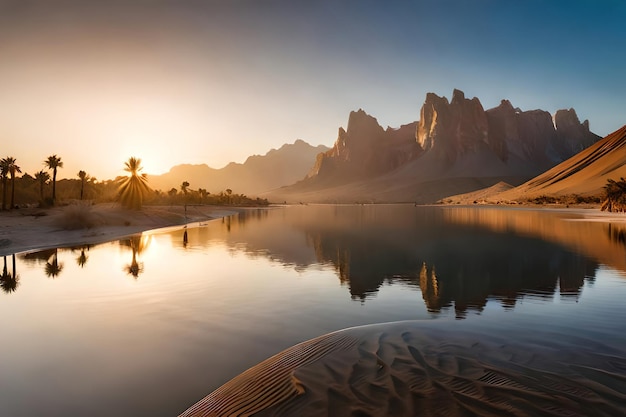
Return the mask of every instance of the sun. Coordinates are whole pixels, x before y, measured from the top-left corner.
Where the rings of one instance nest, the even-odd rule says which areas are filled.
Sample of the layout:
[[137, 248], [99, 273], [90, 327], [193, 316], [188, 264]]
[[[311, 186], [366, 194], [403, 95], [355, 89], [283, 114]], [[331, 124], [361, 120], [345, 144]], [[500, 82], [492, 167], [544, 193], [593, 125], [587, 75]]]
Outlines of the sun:
[[143, 168], [141, 172], [150, 175], [160, 175], [169, 171], [172, 164], [166, 151], [161, 149], [146, 141], [142, 143], [142, 141], [135, 140], [131, 143], [124, 141], [128, 144], [123, 146], [118, 153], [118, 163], [120, 167], [117, 175], [126, 175], [124, 169], [124, 164], [130, 157], [141, 158], [141, 165]]

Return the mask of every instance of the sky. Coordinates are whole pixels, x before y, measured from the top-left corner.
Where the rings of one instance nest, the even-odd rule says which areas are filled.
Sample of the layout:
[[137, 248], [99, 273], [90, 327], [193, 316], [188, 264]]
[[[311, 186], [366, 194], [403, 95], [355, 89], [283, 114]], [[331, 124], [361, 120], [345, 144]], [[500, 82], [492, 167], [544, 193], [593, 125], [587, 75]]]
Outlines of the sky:
[[0, 0], [0, 157], [13, 156], [23, 171], [31, 174], [45, 168], [43, 162], [50, 154], [61, 156], [64, 165], [59, 178], [76, 178], [80, 169], [103, 181], [121, 174], [124, 163], [131, 155], [142, 159], [145, 173], [160, 174], [181, 163], [206, 164], [216, 169], [302, 138], [313, 145], [333, 146], [339, 126], [346, 126], [350, 111], [362, 109], [376, 118], [383, 127], [395, 127], [418, 120], [427, 91], [450, 98], [455, 87], [480, 100], [486, 110], [506, 99], [523, 110], [575, 108], [581, 121], [588, 118], [592, 131], [604, 137], [626, 123], [626, 0], [417, 0], [413, 1], [327, 0], [123, 0]]

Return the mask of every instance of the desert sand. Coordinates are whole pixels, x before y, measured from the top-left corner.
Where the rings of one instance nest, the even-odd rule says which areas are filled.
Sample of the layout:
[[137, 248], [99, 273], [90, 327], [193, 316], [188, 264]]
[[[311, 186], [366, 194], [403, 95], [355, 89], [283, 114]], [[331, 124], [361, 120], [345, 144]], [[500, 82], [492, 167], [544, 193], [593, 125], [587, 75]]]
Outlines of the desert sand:
[[0, 256], [39, 249], [99, 243], [154, 229], [209, 220], [235, 214], [235, 209], [212, 206], [174, 206], [146, 206], [140, 211], [125, 210], [117, 204], [101, 204], [95, 205], [73, 204], [67, 206], [44, 209], [19, 209], [0, 213]]
[[469, 329], [454, 321], [435, 320], [399, 322], [358, 327], [336, 332], [299, 344], [272, 357], [236, 377], [182, 413], [179, 417], [222, 416], [321, 416], [501, 416], [505, 415], [526, 416], [609, 416], [626, 415], [626, 355], [622, 348], [561, 334], [534, 332], [524, 338], [498, 332]]

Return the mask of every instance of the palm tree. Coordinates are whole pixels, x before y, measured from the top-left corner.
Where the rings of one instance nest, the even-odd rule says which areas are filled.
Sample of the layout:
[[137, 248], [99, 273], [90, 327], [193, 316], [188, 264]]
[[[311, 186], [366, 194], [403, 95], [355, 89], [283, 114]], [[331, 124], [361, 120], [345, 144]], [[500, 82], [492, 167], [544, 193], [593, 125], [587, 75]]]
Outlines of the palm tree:
[[626, 212], [626, 181], [622, 176], [618, 182], [612, 179], [608, 179], [608, 181], [604, 188], [605, 192], [605, 199], [602, 204], [601, 209], [602, 211], [617, 212]]
[[84, 191], [85, 183], [90, 177], [85, 171], [81, 170], [77, 174], [81, 181], [80, 198], [80, 200], [83, 200]]
[[199, 188], [198, 191], [201, 200], [201, 204], [203, 204], [208, 194], [207, 190], [202, 188]]
[[10, 169], [10, 165], [8, 160], [9, 159], [5, 158], [0, 161], [0, 177], [2, 181], [3, 192], [2, 195], [2, 210], [6, 210], [7, 185], [8, 178]]
[[22, 172], [20, 168], [16, 163], [16, 159], [12, 157], [5, 158], [8, 168], [11, 179], [11, 200], [10, 209], [13, 209], [14, 205], [15, 195], [15, 174]]
[[56, 204], [56, 185], [57, 169], [63, 167], [63, 162], [60, 160], [62, 159], [55, 154], [48, 157], [44, 164], [48, 166], [48, 168], [53, 170], [52, 185], [53, 185], [52, 198], [52, 204]]
[[122, 205], [128, 208], [137, 210], [141, 209], [144, 196], [152, 191], [148, 185], [147, 175], [139, 172], [143, 169], [141, 166], [141, 159], [133, 157], [131, 157], [125, 164], [124, 170], [130, 173], [130, 176], [121, 178], [119, 186], [120, 197], [120, 201]]
[[187, 195], [188, 191], [188, 188], [190, 185], [188, 181], [183, 181], [180, 188], [183, 193], [183, 194]]
[[44, 185], [50, 180], [50, 176], [46, 171], [40, 170], [39, 172], [35, 173], [35, 177], [34, 178], [39, 182], [40, 188], [40, 199], [43, 203], [44, 197]]

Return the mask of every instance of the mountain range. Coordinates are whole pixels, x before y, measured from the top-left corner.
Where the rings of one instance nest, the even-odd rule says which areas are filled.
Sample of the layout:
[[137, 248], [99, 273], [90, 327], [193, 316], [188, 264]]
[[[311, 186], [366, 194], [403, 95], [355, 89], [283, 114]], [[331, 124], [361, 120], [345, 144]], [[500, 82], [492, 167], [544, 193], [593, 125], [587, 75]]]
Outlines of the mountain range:
[[478, 98], [467, 99], [462, 91], [455, 89], [451, 100], [429, 92], [420, 111], [420, 119], [394, 129], [383, 129], [374, 118], [362, 110], [350, 113], [347, 129], [340, 127], [334, 147], [318, 156], [306, 178], [292, 185], [268, 192], [263, 195], [273, 201], [330, 202], [408, 202], [431, 203], [447, 196], [475, 190], [493, 185], [501, 181], [518, 185], [542, 173], [595, 143], [600, 137], [589, 131], [589, 121], [580, 122], [574, 109], [556, 111], [554, 115], [542, 110], [521, 111], [505, 99], [495, 108], [484, 110]]
[[574, 109], [558, 110], [553, 115], [543, 110], [523, 111], [504, 99], [497, 107], [485, 110], [477, 97], [467, 99], [462, 91], [454, 90], [451, 100], [428, 92], [420, 111], [419, 119], [396, 128], [383, 128], [376, 119], [361, 109], [350, 113], [346, 129], [340, 127], [333, 147], [312, 146], [302, 140], [271, 150], [266, 154], [251, 156], [243, 164], [231, 163], [220, 170], [203, 165], [176, 165], [166, 174], [149, 177], [152, 187], [166, 191], [171, 188], [179, 188], [183, 181], [189, 182], [192, 188], [204, 188], [213, 194], [229, 188], [235, 192], [267, 198], [271, 201], [304, 202], [404, 202], [433, 203], [448, 197], [481, 190], [464, 198], [485, 200], [497, 194], [500, 200], [517, 200], [542, 195], [599, 195], [607, 179], [626, 176], [626, 126], [603, 139], [590, 131], [588, 120], [580, 122]]
[[152, 188], [166, 191], [172, 188], [179, 189], [183, 181], [187, 181], [193, 189], [203, 188], [212, 193], [216, 193], [229, 189], [237, 193], [252, 195], [257, 195], [263, 192], [293, 183], [304, 178], [313, 164], [317, 155], [328, 150], [328, 147], [321, 145], [315, 147], [299, 139], [292, 144], [286, 144], [277, 149], [272, 149], [264, 155], [252, 155], [242, 164], [233, 162], [220, 169], [214, 169], [205, 164], [185, 164], [172, 167], [169, 172], [162, 175], [150, 175], [150, 183]]

